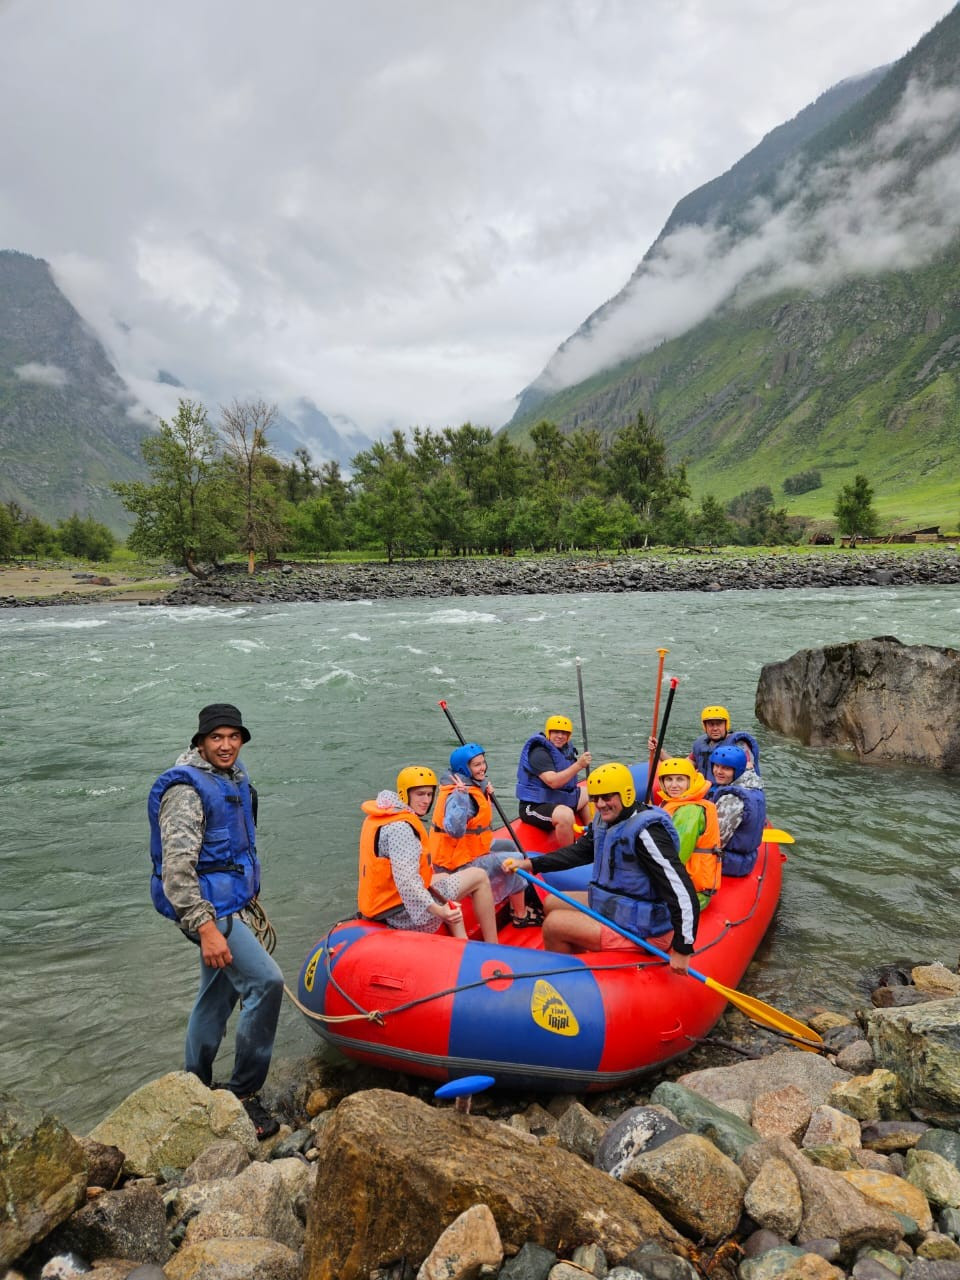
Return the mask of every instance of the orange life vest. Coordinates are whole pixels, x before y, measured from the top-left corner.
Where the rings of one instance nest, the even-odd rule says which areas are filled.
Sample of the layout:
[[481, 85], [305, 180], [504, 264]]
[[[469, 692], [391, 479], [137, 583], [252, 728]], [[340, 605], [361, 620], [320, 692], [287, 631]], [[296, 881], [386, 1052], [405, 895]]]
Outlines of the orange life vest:
[[716, 806], [704, 797], [696, 798], [688, 794], [675, 799], [663, 796], [658, 805], [672, 816], [680, 806], [694, 804], [703, 810], [705, 821], [703, 830], [697, 839], [695, 846], [686, 863], [686, 869], [697, 892], [712, 894], [719, 888], [721, 879], [720, 836]]
[[443, 830], [443, 819], [447, 800], [455, 788], [451, 783], [440, 786], [434, 810], [432, 827], [429, 839], [429, 849], [433, 865], [442, 870], [453, 871], [489, 852], [492, 842], [492, 803], [488, 795], [475, 786], [468, 786], [468, 793], [478, 807], [478, 811], [468, 822], [466, 830], [462, 837], [456, 838]]
[[373, 801], [367, 801], [360, 806], [367, 815], [361, 828], [359, 854], [358, 909], [367, 919], [378, 919], [393, 908], [402, 905], [402, 899], [394, 881], [389, 857], [377, 854], [378, 833], [383, 827], [396, 822], [407, 822], [421, 839], [419, 874], [428, 888], [432, 880], [432, 870], [427, 849], [427, 833], [420, 818], [408, 809], [381, 808]]

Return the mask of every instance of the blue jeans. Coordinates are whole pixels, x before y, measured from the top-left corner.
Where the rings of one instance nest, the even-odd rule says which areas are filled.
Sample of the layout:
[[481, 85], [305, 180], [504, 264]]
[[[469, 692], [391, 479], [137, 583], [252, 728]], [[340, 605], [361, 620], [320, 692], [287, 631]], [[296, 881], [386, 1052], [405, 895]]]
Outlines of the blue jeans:
[[225, 1087], [243, 1099], [260, 1090], [268, 1073], [283, 994], [283, 975], [277, 964], [237, 915], [217, 920], [217, 927], [228, 939], [233, 961], [223, 969], [205, 965], [201, 954], [199, 990], [188, 1023], [185, 1053], [185, 1070], [194, 1074], [207, 1086], [211, 1085], [214, 1060], [226, 1031], [227, 1022], [238, 1000], [243, 1002], [237, 1027], [233, 1073]]

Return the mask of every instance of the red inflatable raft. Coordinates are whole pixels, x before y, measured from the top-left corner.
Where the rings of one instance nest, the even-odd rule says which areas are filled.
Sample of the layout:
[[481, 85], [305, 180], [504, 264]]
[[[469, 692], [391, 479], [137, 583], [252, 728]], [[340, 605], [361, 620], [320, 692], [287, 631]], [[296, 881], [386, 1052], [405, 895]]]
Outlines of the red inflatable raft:
[[[361, 1061], [442, 1081], [478, 1072], [492, 1075], [499, 1086], [568, 1092], [608, 1090], [685, 1053], [716, 1024], [726, 1004], [722, 996], [692, 978], [672, 973], [665, 962], [638, 948], [572, 956], [543, 951], [540, 929], [517, 930], [508, 922], [501, 926], [498, 945], [391, 929], [355, 918], [338, 924], [310, 950], [299, 977], [298, 997], [316, 1032], [347, 1055]], [[742, 879], [727, 878], [701, 915], [693, 966], [727, 987], [737, 987], [772, 919], [780, 895], [783, 856], [775, 842], [762, 844], [754, 871]], [[529, 826], [525, 827], [524, 848], [535, 847]]]

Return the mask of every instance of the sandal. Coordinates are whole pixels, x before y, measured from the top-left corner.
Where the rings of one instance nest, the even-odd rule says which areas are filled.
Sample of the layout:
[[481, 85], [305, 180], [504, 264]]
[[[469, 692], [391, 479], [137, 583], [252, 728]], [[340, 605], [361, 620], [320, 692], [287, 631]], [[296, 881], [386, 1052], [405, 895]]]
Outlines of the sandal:
[[522, 929], [534, 927], [539, 927], [542, 922], [542, 916], [532, 910], [528, 909], [523, 916], [518, 916], [511, 914], [510, 922], [515, 929]]

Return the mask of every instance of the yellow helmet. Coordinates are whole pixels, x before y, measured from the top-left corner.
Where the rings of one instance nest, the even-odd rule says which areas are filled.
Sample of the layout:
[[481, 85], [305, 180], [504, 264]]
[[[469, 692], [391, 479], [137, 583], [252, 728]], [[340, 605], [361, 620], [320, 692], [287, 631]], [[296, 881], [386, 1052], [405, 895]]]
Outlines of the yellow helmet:
[[726, 732], [730, 732], [730, 716], [728, 711], [725, 707], [718, 705], [713, 705], [704, 707], [701, 714], [701, 721], [712, 720], [721, 720], [725, 722], [726, 726]]
[[418, 787], [430, 786], [436, 789], [438, 783], [436, 775], [430, 768], [419, 766], [407, 766], [398, 773], [396, 784], [396, 789], [403, 803], [407, 804], [410, 789]]
[[587, 780], [588, 794], [592, 797], [612, 793], [618, 793], [624, 806], [631, 806], [636, 801], [636, 788], [630, 771], [624, 764], [615, 762], [602, 765], [592, 771]]
[[560, 715], [554, 715], [547, 718], [544, 731], [546, 735], [553, 731], [559, 731], [572, 734], [573, 730], [573, 725], [571, 720], [567, 717]]
[[682, 775], [692, 783], [696, 771], [692, 762], [687, 758], [667, 758], [660, 761], [657, 772], [658, 778], [673, 775]]

